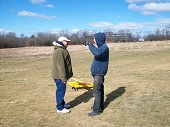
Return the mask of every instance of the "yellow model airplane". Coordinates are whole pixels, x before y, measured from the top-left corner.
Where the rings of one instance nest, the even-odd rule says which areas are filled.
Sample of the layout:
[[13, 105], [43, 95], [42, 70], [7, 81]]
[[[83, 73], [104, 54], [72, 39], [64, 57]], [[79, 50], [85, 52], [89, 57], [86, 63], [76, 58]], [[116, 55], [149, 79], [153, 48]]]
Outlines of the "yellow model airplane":
[[80, 88], [92, 88], [93, 87], [93, 83], [89, 83], [82, 81], [79, 80], [74, 78], [72, 78], [70, 79], [74, 81], [69, 81], [67, 82], [72, 88], [73, 89], [76, 91]]

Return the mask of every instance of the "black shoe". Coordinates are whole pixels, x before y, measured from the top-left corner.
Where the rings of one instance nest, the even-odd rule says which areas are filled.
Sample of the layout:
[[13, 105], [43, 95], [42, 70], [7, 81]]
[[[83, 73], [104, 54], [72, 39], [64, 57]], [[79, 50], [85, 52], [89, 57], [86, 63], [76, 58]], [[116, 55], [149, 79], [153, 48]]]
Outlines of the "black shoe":
[[95, 116], [101, 114], [103, 112], [97, 112], [91, 111], [93, 112], [88, 113], [88, 116]]

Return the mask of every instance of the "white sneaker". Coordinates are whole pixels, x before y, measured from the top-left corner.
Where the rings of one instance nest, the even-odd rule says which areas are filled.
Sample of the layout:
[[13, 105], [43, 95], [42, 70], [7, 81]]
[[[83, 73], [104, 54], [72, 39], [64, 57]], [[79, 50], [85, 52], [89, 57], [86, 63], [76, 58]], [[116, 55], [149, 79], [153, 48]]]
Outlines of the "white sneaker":
[[68, 104], [66, 104], [65, 103], [64, 108], [67, 108], [65, 109], [72, 107]]
[[62, 110], [57, 110], [58, 113], [69, 113], [71, 111], [65, 108]]

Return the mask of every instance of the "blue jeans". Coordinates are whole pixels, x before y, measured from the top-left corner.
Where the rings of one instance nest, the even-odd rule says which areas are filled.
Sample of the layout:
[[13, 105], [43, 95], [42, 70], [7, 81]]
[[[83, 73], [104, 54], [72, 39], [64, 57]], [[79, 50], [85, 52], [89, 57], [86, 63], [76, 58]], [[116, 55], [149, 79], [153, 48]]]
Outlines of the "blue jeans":
[[63, 80], [58, 79], [54, 79], [54, 80], [56, 84], [56, 107], [58, 110], [62, 110], [64, 107], [65, 103], [64, 98], [66, 90], [66, 84], [61, 81]]
[[97, 76], [93, 76], [94, 80], [93, 93], [94, 99], [93, 110], [94, 112], [98, 112], [98, 113], [103, 111], [104, 109], [104, 83], [103, 85], [104, 81], [104, 76], [103, 76], [95, 75]]

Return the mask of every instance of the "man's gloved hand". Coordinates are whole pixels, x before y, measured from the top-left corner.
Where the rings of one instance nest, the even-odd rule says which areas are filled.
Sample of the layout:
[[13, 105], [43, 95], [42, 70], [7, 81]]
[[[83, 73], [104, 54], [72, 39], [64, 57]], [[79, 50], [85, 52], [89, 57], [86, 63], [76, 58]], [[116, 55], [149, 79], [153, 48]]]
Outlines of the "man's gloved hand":
[[87, 41], [85, 41], [84, 44], [85, 46], [91, 44], [91, 42]]

